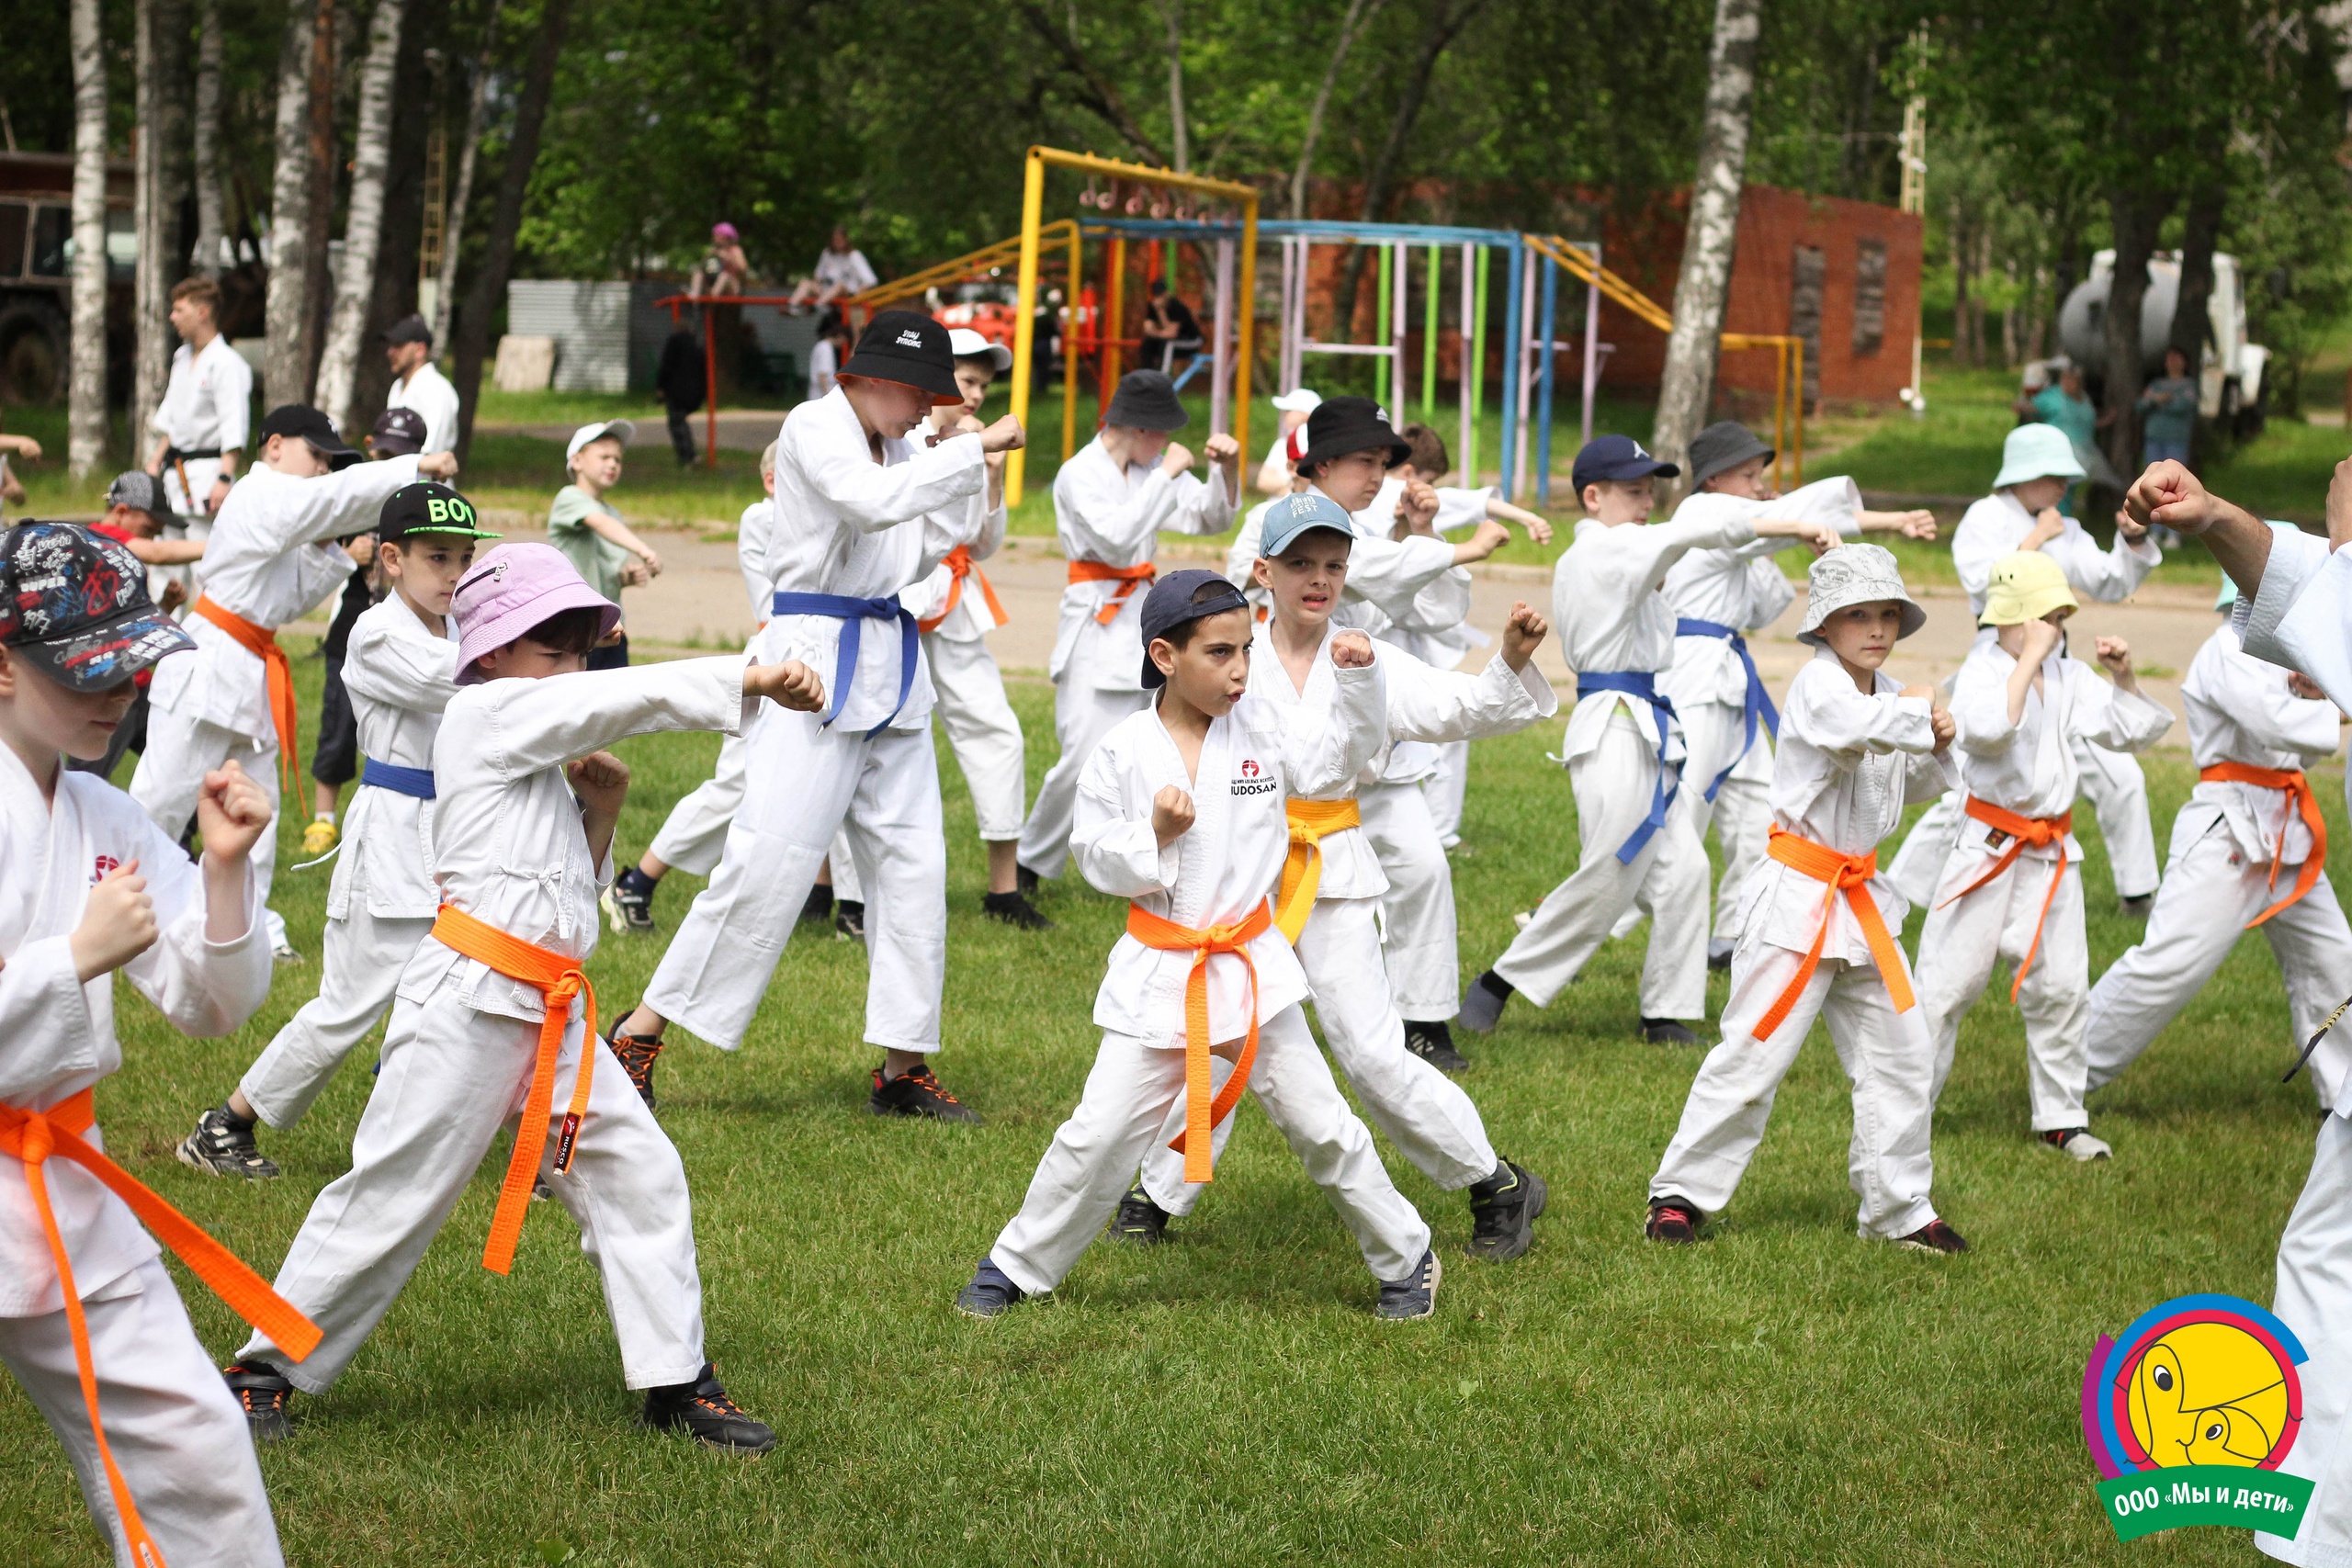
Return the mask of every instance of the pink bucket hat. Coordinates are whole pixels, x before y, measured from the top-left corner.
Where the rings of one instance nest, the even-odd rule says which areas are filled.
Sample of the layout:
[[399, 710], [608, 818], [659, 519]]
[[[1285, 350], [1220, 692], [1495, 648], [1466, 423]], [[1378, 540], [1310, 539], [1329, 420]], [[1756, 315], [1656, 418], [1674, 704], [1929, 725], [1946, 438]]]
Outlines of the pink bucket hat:
[[479, 558], [456, 588], [450, 609], [460, 637], [457, 684], [474, 684], [484, 679], [475, 669], [477, 660], [529, 634], [536, 627], [563, 611], [587, 606], [601, 611], [599, 638], [609, 636], [620, 621], [620, 609], [589, 587], [561, 551], [540, 542], [515, 542], [498, 545]]

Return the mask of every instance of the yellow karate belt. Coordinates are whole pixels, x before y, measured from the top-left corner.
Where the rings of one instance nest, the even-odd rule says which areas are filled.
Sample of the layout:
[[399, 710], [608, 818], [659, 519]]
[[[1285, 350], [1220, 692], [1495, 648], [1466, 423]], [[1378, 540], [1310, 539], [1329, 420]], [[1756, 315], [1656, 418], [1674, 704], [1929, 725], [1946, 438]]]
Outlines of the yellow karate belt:
[[1275, 924], [1295, 945], [1313, 908], [1319, 886], [1322, 857], [1318, 843], [1324, 837], [1362, 825], [1359, 804], [1353, 797], [1336, 801], [1291, 799], [1284, 803], [1290, 842], [1277, 895]]

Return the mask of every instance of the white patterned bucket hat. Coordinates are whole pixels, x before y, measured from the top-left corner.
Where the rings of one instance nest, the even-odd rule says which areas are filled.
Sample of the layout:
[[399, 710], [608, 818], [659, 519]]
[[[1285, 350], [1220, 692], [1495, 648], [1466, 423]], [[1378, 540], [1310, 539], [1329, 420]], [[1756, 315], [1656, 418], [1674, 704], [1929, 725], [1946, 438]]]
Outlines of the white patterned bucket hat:
[[1856, 604], [1894, 602], [1903, 607], [1898, 638], [1908, 637], [1924, 626], [1926, 613], [1906, 592], [1895, 557], [1883, 546], [1853, 542], [1834, 547], [1810, 563], [1808, 604], [1797, 640], [1812, 646], [1824, 646], [1817, 630], [1828, 615]]

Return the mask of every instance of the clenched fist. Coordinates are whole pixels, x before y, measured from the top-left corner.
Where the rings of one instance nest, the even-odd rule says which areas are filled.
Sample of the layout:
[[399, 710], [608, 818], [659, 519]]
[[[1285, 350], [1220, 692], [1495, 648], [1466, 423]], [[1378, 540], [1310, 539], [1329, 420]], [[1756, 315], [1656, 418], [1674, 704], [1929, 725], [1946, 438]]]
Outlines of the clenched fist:
[[140, 874], [138, 860], [113, 868], [90, 890], [81, 920], [69, 939], [69, 949], [74, 960], [78, 978], [85, 984], [125, 964], [151, 947], [158, 938], [158, 926], [146, 878]]
[[586, 812], [605, 816], [616, 816], [625, 802], [630, 781], [630, 772], [627, 764], [607, 751], [596, 751], [567, 764], [565, 772], [573, 792]]
[[789, 660], [780, 664], [747, 667], [742, 682], [747, 695], [767, 698], [787, 708], [806, 712], [821, 712], [826, 700], [822, 680], [801, 660]]
[[1168, 785], [1157, 792], [1153, 800], [1151, 823], [1159, 846], [1162, 850], [1189, 830], [1195, 820], [1195, 808], [1189, 794], [1178, 786]]
[[196, 818], [207, 857], [228, 863], [242, 862], [274, 818], [266, 795], [232, 759], [205, 774], [196, 806]]
[[1331, 659], [1335, 667], [1341, 669], [1369, 668], [1374, 661], [1370, 637], [1361, 631], [1343, 631], [1334, 637], [1330, 645]]
[[1550, 630], [1548, 620], [1523, 602], [1516, 602], [1512, 606], [1506, 626], [1501, 656], [1509, 668], [1515, 672], [1522, 671]]

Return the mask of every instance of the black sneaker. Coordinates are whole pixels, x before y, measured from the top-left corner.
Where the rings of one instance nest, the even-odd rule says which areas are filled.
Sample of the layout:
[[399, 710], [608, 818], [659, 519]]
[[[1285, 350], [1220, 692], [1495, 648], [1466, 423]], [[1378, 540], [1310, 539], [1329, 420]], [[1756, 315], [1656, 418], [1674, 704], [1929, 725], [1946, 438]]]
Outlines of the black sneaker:
[[2120, 912], [2128, 918], [2143, 920], [2148, 919], [2153, 908], [2154, 893], [2120, 898], [2119, 903]]
[[648, 1390], [641, 1419], [644, 1425], [659, 1430], [684, 1429], [701, 1443], [722, 1450], [748, 1455], [763, 1454], [775, 1447], [777, 1439], [772, 1428], [749, 1416], [726, 1393], [712, 1364], [707, 1362], [693, 1382]]
[[1490, 968], [1476, 978], [1463, 994], [1456, 1020], [1465, 1028], [1481, 1034], [1492, 1032], [1499, 1021], [1505, 1005], [1515, 988]]
[[1657, 1044], [1685, 1045], [1697, 1045], [1701, 1043], [1699, 1036], [1678, 1020], [1644, 1018], [1640, 1021], [1640, 1036], [1645, 1043]]
[[1038, 891], [1042, 878], [1039, 874], [1027, 866], [1016, 863], [1016, 891], [1025, 897], [1034, 897]]
[[868, 1111], [876, 1115], [925, 1118], [978, 1124], [983, 1119], [944, 1089], [927, 1065], [922, 1065], [886, 1081], [883, 1068], [874, 1069]]
[[983, 909], [987, 916], [1023, 930], [1042, 931], [1052, 929], [1054, 922], [1043, 916], [1021, 891], [1006, 893], [989, 893], [983, 896]]
[[1544, 1210], [1549, 1191], [1543, 1179], [1503, 1157], [1495, 1175], [1467, 1189], [1475, 1231], [1466, 1249], [1470, 1256], [1498, 1263], [1523, 1256], [1532, 1245], [1533, 1223]]
[[658, 884], [632, 867], [619, 874], [599, 900], [615, 934], [652, 932], [656, 928], [651, 912], [652, 896]]
[[1736, 945], [1728, 942], [1710, 941], [1707, 968], [1715, 972], [1725, 972], [1730, 969]]
[[295, 1388], [275, 1365], [257, 1359], [236, 1361], [222, 1371], [225, 1382], [245, 1415], [253, 1439], [258, 1444], [284, 1440], [293, 1434], [288, 1408]]
[[605, 1043], [650, 1111], [657, 1106], [653, 1079], [655, 1063], [665, 1043], [663, 1037], [623, 1033], [616, 1025], [605, 1038]]
[[830, 919], [833, 911], [834, 897], [831, 884], [817, 884], [812, 886], [797, 919], [803, 921], [812, 920], [824, 921]]
[[1957, 1255], [1968, 1251], [1967, 1242], [1939, 1217], [1917, 1230], [1898, 1239], [1898, 1245], [1912, 1249], [1944, 1255]]
[[1108, 1232], [1113, 1238], [1135, 1246], [1156, 1246], [1164, 1239], [1166, 1225], [1171, 1216], [1151, 1199], [1138, 1180], [1123, 1197]]
[[201, 1115], [195, 1130], [176, 1148], [177, 1158], [187, 1167], [217, 1176], [236, 1176], [250, 1179], [270, 1179], [280, 1176], [279, 1168], [258, 1151], [254, 1134], [254, 1122], [235, 1116], [225, 1105], [208, 1110]]
[[1374, 1316], [1384, 1321], [1403, 1321], [1433, 1315], [1436, 1291], [1442, 1277], [1442, 1263], [1433, 1249], [1426, 1251], [1412, 1271], [1401, 1280], [1381, 1281]]
[[1645, 1237], [1651, 1241], [1673, 1245], [1695, 1243], [1702, 1222], [1701, 1211], [1687, 1200], [1677, 1197], [1651, 1200], [1645, 1229]]
[[1026, 1293], [998, 1269], [991, 1260], [984, 1259], [978, 1267], [973, 1280], [960, 1291], [956, 1302], [956, 1310], [968, 1316], [985, 1319], [999, 1315], [1025, 1298]]
[[1453, 1045], [1448, 1023], [1443, 1021], [1428, 1021], [1407, 1020], [1404, 1024], [1405, 1043], [1408, 1050], [1444, 1073], [1464, 1072], [1471, 1065]]
[[838, 937], [863, 942], [865, 936], [865, 905], [862, 902], [840, 898], [834, 906], [834, 922]]

